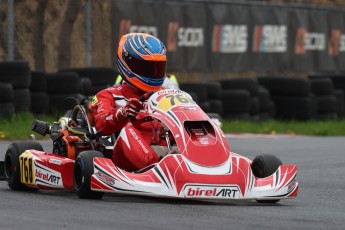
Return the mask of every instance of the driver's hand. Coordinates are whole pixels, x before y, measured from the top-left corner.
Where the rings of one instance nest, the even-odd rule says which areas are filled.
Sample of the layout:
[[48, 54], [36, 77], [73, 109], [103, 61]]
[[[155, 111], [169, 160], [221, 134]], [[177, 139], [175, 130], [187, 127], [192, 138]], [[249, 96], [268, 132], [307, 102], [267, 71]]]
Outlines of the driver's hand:
[[121, 112], [121, 114], [125, 117], [129, 118], [132, 117], [136, 117], [140, 110], [142, 110], [144, 107], [142, 102], [135, 98], [132, 98], [128, 100], [126, 105], [124, 107], [120, 108]]

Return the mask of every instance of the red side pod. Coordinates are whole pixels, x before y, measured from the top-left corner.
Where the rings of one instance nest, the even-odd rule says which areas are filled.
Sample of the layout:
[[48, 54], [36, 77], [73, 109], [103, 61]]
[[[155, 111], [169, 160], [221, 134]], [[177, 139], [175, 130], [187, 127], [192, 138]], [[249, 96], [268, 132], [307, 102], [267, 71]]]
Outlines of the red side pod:
[[[35, 157], [35, 171], [36, 179], [39, 179], [44, 182], [45, 178], [40, 176], [40, 174], [51, 171], [52, 173], [56, 172], [61, 174], [61, 178], [56, 178], [55, 180], [56, 184], [52, 183], [44, 185], [41, 184], [37, 187], [44, 189], [73, 189], [73, 182], [74, 160], [50, 153], [33, 150], [29, 150]], [[61, 180], [62, 184], [58, 182]]]

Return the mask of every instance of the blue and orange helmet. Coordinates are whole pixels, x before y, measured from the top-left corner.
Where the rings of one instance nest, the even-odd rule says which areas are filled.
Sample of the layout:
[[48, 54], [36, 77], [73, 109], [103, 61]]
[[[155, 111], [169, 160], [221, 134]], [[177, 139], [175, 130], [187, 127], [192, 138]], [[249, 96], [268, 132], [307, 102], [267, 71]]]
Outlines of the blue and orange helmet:
[[146, 92], [155, 91], [160, 89], [166, 75], [166, 64], [167, 60], [166, 55], [166, 48], [160, 40], [151, 35], [143, 33], [128, 33], [130, 34], [123, 35], [119, 43], [117, 55], [117, 60], [116, 64], [119, 71], [125, 81]]

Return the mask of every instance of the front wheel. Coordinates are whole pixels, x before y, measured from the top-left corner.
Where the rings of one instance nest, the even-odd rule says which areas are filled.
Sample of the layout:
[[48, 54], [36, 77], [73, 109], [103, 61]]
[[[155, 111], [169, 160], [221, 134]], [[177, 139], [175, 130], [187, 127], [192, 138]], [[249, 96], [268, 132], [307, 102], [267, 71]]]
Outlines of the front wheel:
[[93, 162], [93, 158], [96, 157], [104, 157], [102, 153], [98, 152], [99, 151], [87, 150], [89, 151], [84, 151], [79, 154], [75, 161], [74, 170], [74, 188], [79, 197], [79, 198], [86, 199], [101, 199], [105, 193], [102, 192], [91, 191], [91, 177], [94, 171]]
[[32, 149], [43, 151], [43, 149], [40, 143], [32, 141], [23, 141], [19, 142], [13, 142], [8, 148], [5, 155], [4, 165], [5, 171], [5, 179], [8, 183], [8, 186], [13, 190], [37, 190], [34, 188], [30, 188], [21, 183], [21, 178], [20, 163], [19, 156], [24, 152], [27, 150]]
[[[266, 154], [262, 154], [264, 155], [259, 155], [255, 157], [252, 163], [252, 169], [254, 176], [258, 177], [259, 178], [264, 178], [269, 176], [273, 174], [282, 164], [281, 160], [275, 156], [274, 155]], [[279, 201], [279, 199], [276, 199], [272, 200], [257, 200], [258, 203], [275, 203]]]

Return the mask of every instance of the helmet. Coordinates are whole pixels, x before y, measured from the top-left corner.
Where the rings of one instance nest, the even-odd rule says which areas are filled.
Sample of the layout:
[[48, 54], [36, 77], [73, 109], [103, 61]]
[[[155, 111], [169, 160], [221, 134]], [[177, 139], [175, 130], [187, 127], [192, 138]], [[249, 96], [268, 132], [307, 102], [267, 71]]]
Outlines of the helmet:
[[128, 33], [130, 34], [123, 35], [119, 43], [116, 66], [125, 81], [146, 92], [154, 91], [160, 89], [166, 75], [165, 73], [166, 67], [166, 48], [160, 40], [151, 35], [143, 33]]

